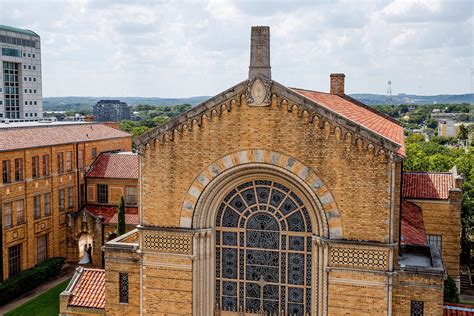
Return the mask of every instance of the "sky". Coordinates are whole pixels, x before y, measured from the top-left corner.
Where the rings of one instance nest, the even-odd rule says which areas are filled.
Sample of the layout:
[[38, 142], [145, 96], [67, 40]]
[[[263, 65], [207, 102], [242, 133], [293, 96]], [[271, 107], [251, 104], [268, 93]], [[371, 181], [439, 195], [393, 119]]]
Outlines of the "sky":
[[0, 0], [0, 24], [30, 29], [41, 35], [43, 90], [43, 96], [100, 96], [185, 97], [217, 94], [248, 77], [250, 29], [253, 25], [270, 25], [272, 79], [288, 86], [323, 91], [329, 91], [329, 73], [346, 73], [346, 93], [387, 93], [387, 81], [392, 80], [392, 94], [405, 93], [426, 95], [472, 93], [474, 66], [474, 0], [351, 0], [263, 1], [251, 0], [241, 1], [223, 0], [197, 1], [106, 0], [54, 1], [32, 0]]

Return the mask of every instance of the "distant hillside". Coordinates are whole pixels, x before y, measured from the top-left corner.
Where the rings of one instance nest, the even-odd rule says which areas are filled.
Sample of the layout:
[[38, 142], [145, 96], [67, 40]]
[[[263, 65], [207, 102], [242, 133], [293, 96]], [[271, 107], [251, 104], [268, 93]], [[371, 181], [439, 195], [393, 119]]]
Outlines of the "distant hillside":
[[[169, 98], [151, 97], [147, 98], [141, 97], [45, 97], [43, 102], [45, 111], [73, 111], [83, 109], [87, 109], [91, 110], [94, 104], [101, 99], [118, 99], [132, 106], [139, 104], [158, 105], [167, 105], [186, 104], [197, 105], [210, 97], [208, 96], [197, 96], [188, 98]], [[433, 104], [437, 103], [442, 104], [465, 103], [474, 104], [474, 94], [469, 94], [451, 95], [447, 94], [443, 95], [425, 96], [402, 94], [392, 96], [392, 104], [396, 105], [401, 104]], [[387, 104], [388, 101], [386, 95], [372, 94], [351, 94], [352, 97], [366, 104], [371, 105]]]

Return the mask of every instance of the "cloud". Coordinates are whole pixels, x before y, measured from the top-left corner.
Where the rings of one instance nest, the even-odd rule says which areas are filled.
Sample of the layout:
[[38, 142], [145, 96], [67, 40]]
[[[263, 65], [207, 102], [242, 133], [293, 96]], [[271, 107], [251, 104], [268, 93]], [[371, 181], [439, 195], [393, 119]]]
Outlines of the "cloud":
[[272, 69], [274, 79], [288, 85], [327, 91], [330, 72], [346, 72], [348, 92], [364, 92], [385, 93], [387, 80], [392, 80], [394, 92], [418, 93], [421, 84], [425, 93], [463, 93], [469, 90], [469, 69], [472, 65], [472, 31], [473, 22], [471, 1], [412, 0], [314, 1], [242, 1], [232, 0], [144, 1], [122, 0], [56, 1], [0, 0], [0, 21], [4, 24], [35, 30], [42, 37], [43, 95], [176, 96], [209, 95], [215, 94], [246, 78], [248, 72], [250, 25], [271, 25]]

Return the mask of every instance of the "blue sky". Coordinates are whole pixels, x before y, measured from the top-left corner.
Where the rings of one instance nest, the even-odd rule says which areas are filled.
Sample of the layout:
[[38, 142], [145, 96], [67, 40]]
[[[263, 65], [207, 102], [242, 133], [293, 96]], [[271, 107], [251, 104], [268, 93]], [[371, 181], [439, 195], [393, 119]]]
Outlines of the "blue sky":
[[124, 1], [114, 0], [48, 1], [0, 0], [0, 23], [35, 30], [42, 38], [43, 96], [142, 96], [183, 97], [199, 95], [213, 95], [247, 78], [249, 58], [250, 26], [255, 25], [269, 25], [271, 29], [271, 59], [273, 79], [288, 86], [325, 91], [329, 90], [329, 73], [342, 72], [346, 74], [346, 92], [351, 93], [386, 93], [388, 80], [392, 81], [393, 94], [401, 92], [419, 94], [471, 93], [471, 68], [473, 68], [474, 0], [414, 0], [374, 1], [370, 0], [246, 1], [217, 0], [205, 1]]

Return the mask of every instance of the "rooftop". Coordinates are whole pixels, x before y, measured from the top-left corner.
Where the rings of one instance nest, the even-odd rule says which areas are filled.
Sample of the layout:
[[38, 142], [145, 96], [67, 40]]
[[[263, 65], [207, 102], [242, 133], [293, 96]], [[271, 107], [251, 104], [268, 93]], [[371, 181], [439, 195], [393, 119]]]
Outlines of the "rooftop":
[[13, 32], [22, 34], [27, 35], [39, 37], [40, 36], [36, 33], [30, 30], [26, 29], [22, 29], [10, 26], [4, 25], [0, 25], [0, 31], [2, 31]]
[[[117, 212], [118, 210], [116, 206], [89, 205], [84, 210], [95, 217], [100, 216], [104, 218], [104, 224], [117, 224]], [[125, 207], [125, 221], [127, 225], [134, 225], [134, 226], [138, 225], [138, 207]]]
[[71, 294], [68, 305], [71, 306], [84, 308], [103, 309], [105, 308], [105, 270], [101, 269], [96, 269], [82, 268], [83, 267], [76, 269], [76, 273], [73, 277], [66, 291]]
[[425, 199], [449, 199], [449, 190], [454, 187], [454, 178], [452, 173], [430, 172], [403, 172], [403, 181], [402, 194], [404, 198]]
[[86, 177], [103, 178], [126, 179], [133, 179], [138, 180], [138, 157], [136, 153], [128, 152], [107, 152], [100, 155], [93, 164], [88, 172], [87, 171]]
[[413, 203], [412, 203], [404, 199], [402, 201], [401, 228], [401, 240], [402, 244], [419, 245], [427, 245], [427, 239], [424, 224], [422, 209]]
[[10, 128], [0, 128], [0, 152], [5, 151], [10, 151], [31, 148], [57, 145], [110, 139], [126, 137], [131, 137], [131, 135], [125, 132], [101, 124], [93, 123], [82, 123], [72, 122], [71, 124], [35, 125], [29, 127], [25, 126], [19, 126], [17, 127], [12, 124]]

